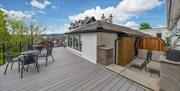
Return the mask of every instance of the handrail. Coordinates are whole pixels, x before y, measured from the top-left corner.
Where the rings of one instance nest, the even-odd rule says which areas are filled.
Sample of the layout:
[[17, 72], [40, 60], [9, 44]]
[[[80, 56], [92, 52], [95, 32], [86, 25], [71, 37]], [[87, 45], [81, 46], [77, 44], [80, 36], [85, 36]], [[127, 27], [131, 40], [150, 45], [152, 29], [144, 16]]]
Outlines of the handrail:
[[[20, 53], [22, 51], [22, 42], [21, 41], [16, 41], [16, 42], [2, 42], [0, 44], [1, 47], [2, 47], [2, 50], [0, 52], [2, 55], [0, 55], [1, 57], [0, 57], [1, 59], [0, 59], [0, 65], [2, 65], [5, 64], [6, 62], [5, 62], [5, 56], [4, 56], [5, 51], [7, 51], [8, 48], [6, 47], [11, 46], [12, 44], [16, 44], [16, 46], [15, 47], [18, 48], [19, 51]], [[18, 47], [19, 47], [19, 48]], [[18, 52], [18, 51], [17, 52]], [[2, 57], [2, 58], [1, 58]]]

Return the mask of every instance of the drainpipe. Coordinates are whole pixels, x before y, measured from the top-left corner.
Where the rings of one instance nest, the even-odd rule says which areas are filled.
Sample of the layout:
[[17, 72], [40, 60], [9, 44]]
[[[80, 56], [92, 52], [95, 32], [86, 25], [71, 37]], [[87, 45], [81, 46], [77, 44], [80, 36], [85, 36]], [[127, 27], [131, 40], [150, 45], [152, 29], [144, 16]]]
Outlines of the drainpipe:
[[117, 46], [116, 48], [117, 42], [119, 39], [119, 35], [118, 37], [115, 41], [115, 46], [114, 44], [115, 48], [115, 57], [114, 61], [115, 59], [115, 65], [116, 63], [116, 50]]

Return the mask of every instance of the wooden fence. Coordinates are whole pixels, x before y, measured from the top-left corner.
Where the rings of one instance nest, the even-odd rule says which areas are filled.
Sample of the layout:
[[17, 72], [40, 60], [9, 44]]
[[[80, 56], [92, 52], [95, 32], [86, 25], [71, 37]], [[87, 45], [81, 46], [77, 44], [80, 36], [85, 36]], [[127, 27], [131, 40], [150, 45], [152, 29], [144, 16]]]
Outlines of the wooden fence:
[[146, 49], [150, 51], [154, 50], [155, 51], [165, 51], [166, 50], [166, 46], [165, 42], [161, 39], [157, 37], [144, 37], [139, 39], [138, 39], [136, 43], [136, 48], [139, 49]]

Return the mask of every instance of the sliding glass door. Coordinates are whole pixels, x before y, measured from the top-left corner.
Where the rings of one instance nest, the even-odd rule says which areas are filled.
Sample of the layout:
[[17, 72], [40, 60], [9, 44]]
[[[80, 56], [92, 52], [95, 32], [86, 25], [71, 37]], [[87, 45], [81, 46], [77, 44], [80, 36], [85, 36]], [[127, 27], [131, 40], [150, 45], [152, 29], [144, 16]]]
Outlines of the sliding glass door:
[[68, 47], [69, 47], [76, 50], [81, 52], [82, 50], [82, 44], [81, 35], [79, 34], [69, 34], [68, 37]]

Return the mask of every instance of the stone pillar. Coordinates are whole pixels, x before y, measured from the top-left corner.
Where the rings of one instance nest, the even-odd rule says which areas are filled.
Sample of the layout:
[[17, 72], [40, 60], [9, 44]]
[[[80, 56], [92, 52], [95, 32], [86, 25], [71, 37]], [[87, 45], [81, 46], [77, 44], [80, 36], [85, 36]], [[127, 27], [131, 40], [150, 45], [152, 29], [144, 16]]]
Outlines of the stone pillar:
[[113, 63], [113, 48], [102, 47], [98, 47], [97, 54], [97, 63], [103, 64], [104, 65], [108, 65]]
[[160, 58], [161, 63], [160, 76], [160, 91], [180, 91], [180, 62], [176, 62], [168, 60], [167, 60], [164, 56]]

